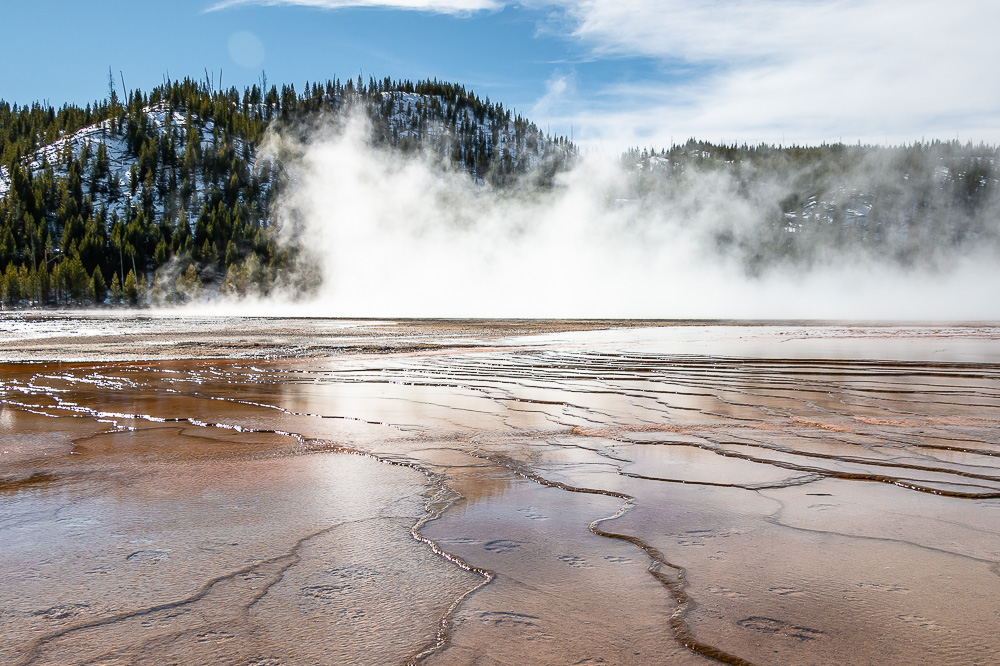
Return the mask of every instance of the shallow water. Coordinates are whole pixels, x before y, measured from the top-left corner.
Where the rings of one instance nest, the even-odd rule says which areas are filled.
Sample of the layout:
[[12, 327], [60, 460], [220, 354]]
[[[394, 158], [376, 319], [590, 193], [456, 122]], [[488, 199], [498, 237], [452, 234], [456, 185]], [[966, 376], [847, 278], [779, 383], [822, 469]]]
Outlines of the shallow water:
[[[112, 336], [130, 335], [128, 322], [98, 323], [89, 363], [6, 363], [0, 369], [0, 572], [2, 590], [0, 664], [221, 663], [225, 664], [388, 663], [989, 663], [1000, 648], [1000, 333], [996, 327], [696, 326], [521, 334], [508, 325], [318, 324], [285, 321], [252, 324], [238, 334], [255, 340], [252, 350], [226, 337], [207, 357], [229, 348], [238, 359], [175, 360], [144, 350], [154, 361], [106, 361]], [[299, 341], [334, 335], [341, 353], [290, 359], [274, 353], [289, 335]], [[190, 340], [181, 320], [172, 319], [156, 336]], [[62, 319], [45, 324], [57, 340], [74, 326]]]

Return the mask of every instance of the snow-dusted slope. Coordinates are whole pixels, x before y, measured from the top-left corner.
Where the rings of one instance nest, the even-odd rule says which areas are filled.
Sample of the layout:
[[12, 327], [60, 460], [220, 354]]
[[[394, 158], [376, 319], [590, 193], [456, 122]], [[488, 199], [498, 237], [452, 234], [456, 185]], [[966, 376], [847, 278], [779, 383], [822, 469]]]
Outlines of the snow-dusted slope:
[[481, 109], [478, 115], [475, 108], [459, 99], [405, 92], [385, 92], [380, 94], [380, 106], [372, 110], [372, 119], [377, 132], [381, 127], [383, 139], [395, 145], [408, 142], [417, 142], [455, 163], [463, 164], [481, 180], [484, 169], [476, 162], [484, 156], [497, 160], [514, 173], [528, 173], [545, 166], [546, 161], [556, 160], [563, 164], [574, 150], [570, 144], [545, 135], [532, 123], [520, 117], [511, 118], [508, 114], [492, 117]]
[[[68, 177], [70, 163], [87, 153], [87, 165], [82, 175], [84, 194], [90, 196], [95, 206], [104, 207], [109, 218], [115, 212], [121, 218], [125, 218], [129, 209], [138, 205], [142, 194], [140, 182], [133, 183], [138, 156], [129, 150], [125, 127], [113, 128], [112, 120], [106, 120], [60, 138], [36, 151], [22, 161], [35, 178], [50, 169], [55, 179]], [[165, 102], [143, 109], [149, 132], [156, 139], [172, 139], [178, 159], [183, 155], [188, 132], [188, 117], [176, 109], [171, 114]], [[205, 151], [213, 145], [214, 123], [193, 117], [191, 124], [197, 134], [201, 150]], [[97, 166], [97, 154], [102, 146], [107, 156], [107, 174], [100, 188], [92, 188], [94, 171]], [[11, 177], [7, 167], [0, 167], [0, 196], [6, 195], [11, 186]], [[163, 215], [167, 198], [173, 193], [157, 193], [154, 197], [153, 207], [159, 217]], [[203, 198], [194, 195], [185, 207], [189, 218], [196, 214]], [[232, 140], [236, 154], [243, 154], [243, 141], [236, 136]], [[255, 162], [254, 152], [249, 150], [248, 168], [252, 170]], [[200, 170], [191, 175], [201, 178]], [[196, 185], [194, 190], [202, 189]]]
[[[535, 125], [523, 119], [480, 112], [463, 100], [405, 92], [385, 92], [367, 100], [353, 99], [349, 107], [366, 109], [372, 121], [373, 141], [409, 149], [417, 148], [434, 153], [461, 169], [465, 169], [481, 184], [491, 169], [513, 174], [529, 173], [546, 166], [555, 171], [568, 163], [575, 150], [570, 144], [544, 135]], [[138, 157], [129, 147], [123, 126], [112, 129], [112, 121], [107, 120], [62, 137], [22, 160], [34, 177], [51, 168], [54, 178], [67, 177], [70, 160], [79, 159], [84, 150], [89, 155], [87, 170], [83, 175], [85, 194], [91, 194], [95, 206], [104, 206], [109, 217], [115, 212], [123, 219], [141, 196], [141, 183], [132, 183]], [[148, 133], [157, 139], [170, 139], [178, 160], [182, 158], [187, 142], [189, 120], [198, 135], [201, 151], [205, 152], [219, 140], [213, 123], [175, 110], [171, 113], [164, 102], [144, 108]], [[102, 144], [108, 159], [110, 192], [89, 192], [86, 185], [93, 173], [94, 159]], [[195, 196], [186, 199], [185, 209], [191, 220], [203, 202], [203, 172], [193, 173], [190, 184]], [[256, 168], [256, 152], [237, 137], [222, 137], [232, 142], [233, 153], [245, 161], [249, 173]], [[11, 176], [6, 167], [0, 167], [0, 196], [6, 195], [11, 186]], [[175, 193], [156, 193], [154, 208], [159, 216], [165, 212], [165, 200]], [[340, 112], [345, 106], [338, 99], [333, 109]]]
[[746, 251], [756, 261], [769, 262], [786, 257], [794, 261], [825, 260], [833, 249], [862, 249], [909, 264], [928, 261], [960, 249], [996, 245], [1000, 236], [997, 214], [1000, 209], [1000, 187], [996, 147], [936, 142], [897, 147], [832, 145], [815, 147], [717, 146], [693, 141], [658, 152], [632, 150], [621, 159], [638, 183], [637, 191], [671, 204], [693, 218], [708, 205], [721, 212], [716, 227], [721, 244]]

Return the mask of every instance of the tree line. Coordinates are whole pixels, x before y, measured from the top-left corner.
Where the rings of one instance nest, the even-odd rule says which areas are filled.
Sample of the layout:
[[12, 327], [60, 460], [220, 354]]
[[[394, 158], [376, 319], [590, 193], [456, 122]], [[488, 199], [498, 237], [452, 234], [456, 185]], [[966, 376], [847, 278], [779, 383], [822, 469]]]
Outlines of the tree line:
[[[997, 146], [949, 141], [930, 141], [897, 146], [826, 144], [817, 146], [719, 145], [692, 139], [667, 149], [632, 149], [621, 156], [622, 163], [632, 174], [630, 195], [654, 206], [677, 206], [679, 201], [693, 201], [687, 210], [692, 218], [709, 202], [726, 201], [728, 210], [752, 211], [741, 219], [734, 211], [728, 220], [724, 211], [712, 229], [711, 244], [721, 252], [737, 256], [752, 276], [781, 265], [804, 266], [863, 258], [913, 269], [942, 269], [968, 254], [988, 252], [1000, 257], [1000, 150]], [[712, 192], [705, 192], [704, 183], [712, 183]]]
[[277, 284], [296, 282], [296, 249], [279, 245], [272, 212], [285, 176], [279, 162], [257, 158], [257, 151], [270, 127], [294, 130], [320, 118], [360, 110], [372, 119], [372, 141], [405, 150], [424, 150], [437, 157], [444, 167], [467, 171], [481, 181], [501, 185], [533, 170], [543, 182], [570, 163], [576, 151], [565, 139], [546, 137], [529, 121], [459, 85], [432, 80], [417, 82], [382, 79], [306, 82], [299, 93], [292, 84], [267, 86], [266, 78], [241, 90], [216, 88], [212, 79], [167, 81], [148, 92], [133, 90], [120, 99], [109, 71], [108, 97], [83, 107], [65, 105], [59, 109], [37, 103], [21, 106], [0, 100], [0, 302], [7, 306], [109, 304], [141, 304], [146, 301], [183, 302], [212, 287], [231, 293], [267, 292]]

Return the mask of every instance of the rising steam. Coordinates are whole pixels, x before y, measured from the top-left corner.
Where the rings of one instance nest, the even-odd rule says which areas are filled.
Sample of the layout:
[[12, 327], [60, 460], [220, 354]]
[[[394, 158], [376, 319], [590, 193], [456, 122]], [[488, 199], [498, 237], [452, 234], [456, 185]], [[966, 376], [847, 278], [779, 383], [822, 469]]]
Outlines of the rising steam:
[[501, 190], [476, 183], [464, 172], [448, 172], [421, 156], [372, 147], [367, 122], [355, 117], [341, 126], [311, 133], [307, 141], [274, 135], [266, 149], [285, 161], [291, 180], [278, 209], [284, 242], [297, 247], [316, 271], [319, 286], [303, 314], [338, 317], [737, 318], [900, 319], [1000, 319], [1000, 268], [992, 252], [963, 251], [943, 265], [918, 264], [905, 267], [867, 255], [841, 251], [818, 255], [808, 266], [780, 262], [750, 275], [742, 258], [719, 242], [720, 238], [748, 238], [783, 194], [779, 184], [761, 179], [752, 193], [737, 195], [738, 184], [720, 173], [690, 173], [665, 196], [638, 191], [635, 177], [613, 160], [586, 155], [550, 189], [526, 187]]

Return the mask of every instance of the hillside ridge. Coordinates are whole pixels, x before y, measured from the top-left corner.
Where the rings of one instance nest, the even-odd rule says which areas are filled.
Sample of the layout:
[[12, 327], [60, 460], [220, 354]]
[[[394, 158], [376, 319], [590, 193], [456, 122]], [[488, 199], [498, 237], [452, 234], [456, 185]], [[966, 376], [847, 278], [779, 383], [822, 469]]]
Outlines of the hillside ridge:
[[502, 187], [526, 177], [543, 186], [572, 162], [577, 151], [565, 138], [546, 136], [530, 121], [458, 85], [440, 82], [374, 81], [363, 86], [361, 79], [308, 84], [300, 95], [289, 85], [222, 91], [192, 80], [165, 83], [147, 94], [135, 90], [122, 105], [113, 89], [107, 100], [83, 108], [65, 107], [59, 112], [36, 105], [19, 108], [0, 101], [0, 256], [0, 296], [6, 306], [99, 303], [183, 302], [198, 296], [204, 286], [242, 295], [252, 291], [267, 293], [273, 285], [295, 274], [296, 249], [277, 243], [272, 209], [283, 185], [283, 165], [271, 158], [258, 160], [258, 149], [268, 133], [300, 132], [316, 123], [335, 123], [358, 113], [370, 122], [371, 143], [407, 153], [424, 153], [441, 168], [464, 172], [478, 184]]

